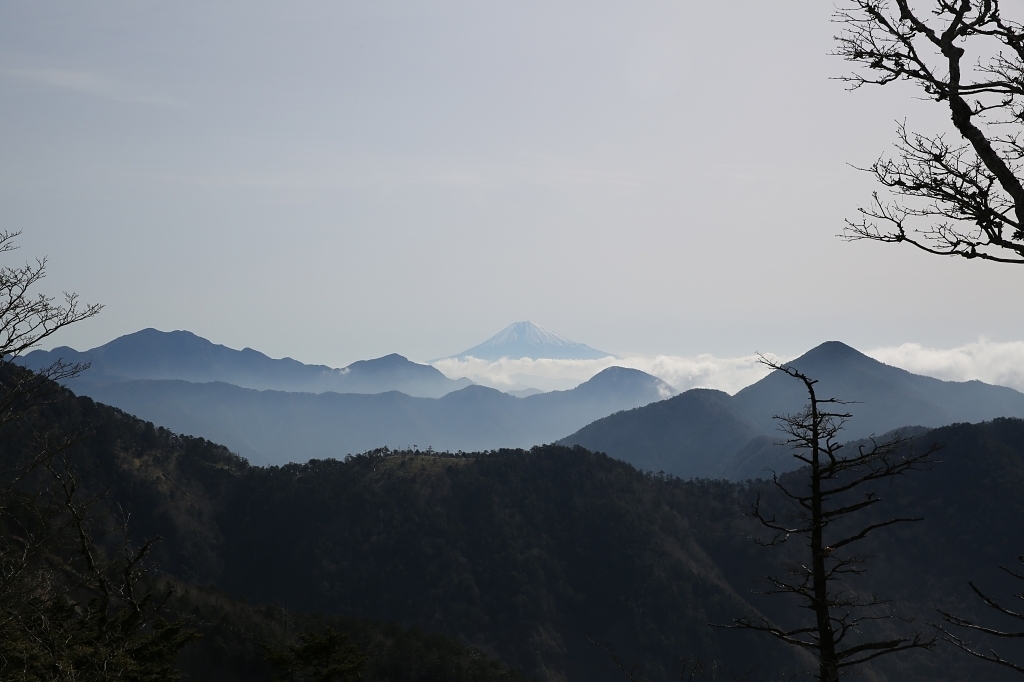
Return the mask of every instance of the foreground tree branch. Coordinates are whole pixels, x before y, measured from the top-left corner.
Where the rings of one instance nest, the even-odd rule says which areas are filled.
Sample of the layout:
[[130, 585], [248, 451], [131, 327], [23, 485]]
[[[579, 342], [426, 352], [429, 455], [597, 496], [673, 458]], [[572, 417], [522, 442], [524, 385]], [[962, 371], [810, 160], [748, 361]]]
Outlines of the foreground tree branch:
[[928, 463], [937, 447], [916, 451], [909, 440], [898, 436], [846, 453], [837, 436], [850, 416], [839, 399], [818, 397], [815, 381], [794, 367], [763, 358], [760, 362], [803, 383], [809, 397], [807, 409], [796, 415], [777, 417], [795, 458], [807, 465], [785, 481], [773, 475], [773, 483], [789, 507], [785, 520], [766, 510], [760, 495], [748, 513], [772, 534], [758, 543], [765, 545], [781, 545], [796, 536], [807, 540], [806, 561], [792, 569], [788, 577], [767, 576], [768, 594], [788, 594], [813, 614], [813, 621], [794, 627], [784, 627], [763, 618], [739, 618], [731, 627], [762, 632], [813, 654], [819, 662], [818, 679], [822, 682], [834, 682], [850, 669], [879, 657], [912, 649], [930, 649], [936, 640], [915, 630], [899, 636], [871, 639], [871, 623], [900, 620], [880, 597], [860, 595], [843, 585], [846, 578], [864, 573], [866, 558], [847, 551], [877, 530], [922, 519], [900, 517], [858, 522], [859, 515], [882, 501], [870, 483], [889, 482]]
[[[45, 259], [19, 267], [0, 267], [0, 679], [78, 682], [85, 680], [176, 680], [175, 659], [181, 648], [196, 636], [182, 619], [169, 624], [160, 617], [164, 598], [156, 591], [150, 557], [155, 539], [136, 546], [129, 539], [127, 514], [116, 515], [74, 461], [80, 439], [88, 436], [86, 429], [68, 433], [40, 418], [41, 408], [72, 396], [55, 382], [75, 375], [85, 367], [59, 361], [38, 373], [17, 365], [16, 358], [63, 328], [99, 313], [100, 305], [80, 306], [75, 294], [65, 294], [63, 304], [32, 291], [45, 275]], [[17, 233], [0, 232], [0, 255], [12, 251]], [[121, 537], [116, 549], [110, 541], [115, 534]]]
[[841, 78], [852, 88], [906, 82], [948, 110], [957, 141], [949, 140], [945, 135], [910, 132], [903, 123], [898, 127], [895, 155], [882, 157], [865, 169], [886, 190], [885, 197], [876, 193], [869, 205], [859, 208], [860, 219], [849, 221], [844, 235], [850, 240], [866, 239], [889, 243], [906, 243], [933, 254], [1010, 263], [1024, 263], [1024, 184], [1021, 179], [1024, 145], [1020, 138], [1024, 121], [1024, 25], [1005, 16], [1000, 0], [936, 0], [915, 2], [911, 0], [855, 0], [839, 9], [834, 18], [844, 29], [836, 39], [836, 53], [860, 68]]
[[[983, 635], [986, 639], [1019, 640], [1024, 639], [1024, 611], [1008, 608], [1000, 601], [984, 592], [972, 583], [968, 583], [972, 590], [987, 607], [1010, 620], [1014, 620], [1023, 623], [1018, 629], [1011, 629], [986, 626], [968, 619], [939, 610], [945, 622], [962, 632]], [[1003, 657], [994, 648], [985, 650], [951, 631], [948, 627], [940, 627], [947, 642], [975, 657], [1019, 672], [1024, 674], [1024, 663], [1013, 662]], [[1024, 574], [1001, 566], [1003, 571], [1015, 579], [1024, 582]], [[1024, 601], [1024, 592], [1013, 595], [1016, 600]], [[1024, 557], [1019, 557], [1019, 561], [1024, 565]]]

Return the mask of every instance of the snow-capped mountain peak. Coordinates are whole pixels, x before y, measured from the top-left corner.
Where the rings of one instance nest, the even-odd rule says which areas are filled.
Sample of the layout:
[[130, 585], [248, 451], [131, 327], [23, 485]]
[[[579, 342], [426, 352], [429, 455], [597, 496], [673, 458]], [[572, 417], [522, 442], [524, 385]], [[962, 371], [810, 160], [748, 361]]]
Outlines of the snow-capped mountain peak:
[[482, 343], [454, 356], [457, 360], [472, 357], [485, 360], [494, 361], [504, 358], [559, 359], [597, 359], [612, 356], [611, 354], [571, 340], [530, 321], [520, 321], [512, 324]]

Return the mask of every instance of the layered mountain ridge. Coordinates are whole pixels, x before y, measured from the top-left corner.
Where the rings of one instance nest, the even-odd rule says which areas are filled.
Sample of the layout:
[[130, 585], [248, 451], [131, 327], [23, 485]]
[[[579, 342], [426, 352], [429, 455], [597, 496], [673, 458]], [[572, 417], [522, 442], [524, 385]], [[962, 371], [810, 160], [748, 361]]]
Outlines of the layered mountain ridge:
[[[667, 383], [637, 370], [612, 366], [571, 390], [514, 395], [448, 378], [434, 367], [414, 363], [397, 354], [354, 363], [342, 369], [303, 364], [288, 358], [276, 360], [251, 349], [235, 351], [187, 332], [163, 332], [147, 329], [82, 353], [68, 348], [31, 352], [20, 361], [34, 369], [58, 360], [92, 363], [86, 373], [66, 383], [75, 391], [171, 429], [220, 442], [259, 464], [343, 456], [382, 447], [466, 451], [531, 446], [553, 442], [604, 452], [644, 470], [661, 471], [679, 476], [741, 480], [793, 469], [798, 463], [779, 445], [774, 415], [799, 412], [807, 402], [801, 383], [777, 371], [732, 396], [711, 389], [694, 389], [678, 395]], [[979, 382], [947, 382], [887, 366], [840, 342], [825, 342], [791, 363], [817, 380], [818, 395], [840, 398], [852, 415], [843, 434], [851, 440], [908, 427], [931, 427], [1024, 415], [1024, 393]], [[540, 328], [510, 328], [503, 342], [517, 342]]]
[[527, 447], [550, 442], [605, 415], [660, 400], [674, 392], [665, 382], [637, 370], [612, 367], [572, 390], [549, 392], [518, 398], [484, 386], [472, 385], [437, 398], [418, 398], [396, 391], [374, 394], [305, 393], [247, 389], [222, 382], [196, 383], [177, 380], [138, 380], [104, 384], [79, 384], [73, 388], [92, 398], [178, 432], [201, 436], [224, 444], [257, 464], [274, 464], [318, 458], [336, 458], [381, 447], [415, 447], [454, 451], [487, 450], [503, 447]]
[[[692, 389], [665, 401], [602, 418], [558, 442], [565, 445], [579, 445], [629, 462], [638, 468], [688, 477], [726, 478], [732, 480], [763, 477], [797, 468], [798, 463], [778, 443], [783, 437], [777, 430], [776, 415], [798, 413], [807, 405], [807, 393], [801, 382], [777, 371], [731, 396], [719, 391]], [[818, 381], [815, 387], [819, 399], [833, 397], [844, 402], [842, 409], [852, 415], [842, 432], [846, 439], [853, 440], [913, 427], [932, 428], [960, 422], [980, 422], [999, 417], [1024, 417], [1024, 394], [1009, 388], [986, 384], [979, 381], [954, 382], [918, 375], [881, 363], [838, 341], [821, 344], [789, 364]]]
[[666, 383], [639, 370], [611, 367], [573, 389], [515, 396], [474, 384], [467, 379], [451, 380], [433, 366], [414, 363], [397, 354], [353, 363], [342, 369], [304, 364], [289, 358], [274, 359], [249, 348], [240, 351], [217, 345], [190, 332], [146, 329], [82, 353], [66, 347], [30, 352], [18, 362], [35, 370], [59, 360], [91, 364], [80, 376], [65, 382], [72, 390], [178, 432], [204, 437], [222, 443], [258, 464], [277, 464], [316, 458], [339, 457], [380, 447], [419, 447], [453, 451], [524, 447], [550, 442], [601, 417], [669, 397], [676, 392]]
[[104, 345], [82, 352], [66, 347], [32, 351], [20, 359], [20, 363], [32, 369], [41, 369], [60, 359], [69, 362], [89, 363], [90, 367], [80, 377], [69, 382], [70, 387], [137, 380], [178, 380], [196, 383], [223, 382], [250, 389], [301, 392], [378, 393], [395, 390], [417, 397], [439, 397], [473, 383], [466, 379], [451, 380], [432, 366], [412, 362], [397, 353], [375, 359], [358, 361], [339, 369], [321, 365], [308, 365], [290, 358], [275, 359], [250, 348], [236, 350], [209, 341], [188, 331], [165, 332], [150, 328], [120, 337]]

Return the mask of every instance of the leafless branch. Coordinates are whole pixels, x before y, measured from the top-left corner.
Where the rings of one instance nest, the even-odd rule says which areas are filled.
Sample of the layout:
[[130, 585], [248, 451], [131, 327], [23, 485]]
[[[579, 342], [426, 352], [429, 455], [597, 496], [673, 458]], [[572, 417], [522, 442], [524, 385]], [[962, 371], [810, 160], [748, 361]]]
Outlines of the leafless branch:
[[[902, 620], [888, 609], [888, 601], [872, 595], [865, 596], [840, 588], [842, 579], [863, 574], [867, 557], [847, 554], [842, 551], [878, 530], [922, 519], [899, 517], [865, 522], [851, 531], [847, 528], [859, 515], [882, 501], [875, 489], [864, 489], [859, 498], [850, 499], [860, 488], [879, 481], [890, 481], [930, 462], [936, 446], [917, 451], [912, 442], [898, 435], [882, 443], [870, 438], [871, 446], [845, 451], [837, 436], [851, 415], [832, 406], [846, 404], [839, 399], [819, 397], [816, 381], [795, 367], [762, 357], [760, 362], [801, 382], [808, 394], [808, 407], [800, 413], [777, 417], [788, 440], [784, 443], [799, 453], [797, 458], [808, 465], [785, 480], [773, 475], [772, 483], [786, 504], [793, 505], [789, 522], [766, 510], [760, 493], [748, 513], [772, 533], [767, 540], [757, 538], [761, 545], [779, 545], [796, 536], [807, 539], [809, 552], [806, 562], [791, 568], [789, 579], [767, 575], [768, 590], [763, 594], [790, 594], [804, 607], [814, 614], [814, 622], [787, 629], [764, 618], [739, 618], [729, 627], [757, 631], [813, 653], [819, 661], [819, 681], [835, 682], [842, 671], [885, 655], [934, 646], [936, 639], [915, 631], [904, 636], [870, 639], [864, 627], [872, 622]], [[830, 527], [841, 519], [844, 530], [836, 531]]]
[[867, 85], [885, 86], [898, 81], [915, 85], [927, 97], [948, 109], [953, 128], [964, 143], [951, 144], [942, 136], [908, 132], [904, 123], [898, 125], [895, 157], [881, 158], [866, 169], [893, 198], [885, 201], [875, 194], [870, 205], [860, 208], [861, 219], [848, 222], [844, 235], [849, 240], [865, 239], [888, 243], [908, 243], [928, 253], [1007, 263], [1024, 263], [1024, 185], [1021, 180], [1022, 147], [1017, 132], [1024, 120], [1024, 26], [1006, 18], [999, 1], [918, 3], [911, 0], [854, 0], [836, 11], [833, 19], [843, 29], [836, 39], [836, 53], [855, 66], [855, 71], [839, 78], [855, 90]]

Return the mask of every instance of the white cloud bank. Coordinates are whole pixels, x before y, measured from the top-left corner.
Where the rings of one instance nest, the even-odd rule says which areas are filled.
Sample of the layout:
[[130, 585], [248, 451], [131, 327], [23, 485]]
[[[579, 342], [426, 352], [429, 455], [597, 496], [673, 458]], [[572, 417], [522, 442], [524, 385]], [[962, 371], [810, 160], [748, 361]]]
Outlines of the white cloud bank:
[[865, 352], [870, 356], [884, 363], [899, 367], [911, 372], [953, 381], [964, 381], [976, 379], [987, 383], [1001, 385], [1024, 391], [1024, 342], [994, 342], [983, 340], [950, 349], [929, 348], [915, 343], [906, 343], [899, 346], [878, 348]]
[[530, 387], [546, 390], [567, 389], [589, 379], [602, 370], [612, 366], [617, 366], [638, 369], [658, 377], [679, 391], [697, 387], [713, 388], [733, 393], [765, 376], [769, 371], [758, 363], [756, 355], [734, 358], [719, 358], [705, 354], [694, 357], [659, 356], [632, 356], [621, 358], [609, 357], [597, 360], [507, 359], [493, 362], [471, 358], [465, 360], [445, 359], [432, 364], [450, 378], [466, 377], [477, 383], [502, 390], [519, 389]]
[[[768, 372], [755, 355], [732, 358], [723, 358], [704, 354], [694, 357], [667, 356], [633, 356], [592, 360], [509, 359], [493, 362], [471, 358], [466, 360], [444, 359], [432, 364], [451, 378], [466, 377], [477, 383], [503, 390], [521, 389], [530, 387], [545, 390], [569, 389], [589, 379], [602, 370], [612, 366], [635, 368], [658, 377], [679, 391], [695, 388], [715, 388], [732, 394], [766, 376]], [[930, 348], [914, 343], [868, 350], [864, 353], [880, 361], [915, 373], [946, 380], [963, 381], [975, 379], [1024, 391], [1024, 342], [994, 342], [983, 340], [950, 349]]]

